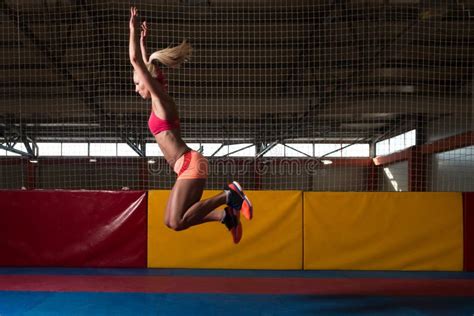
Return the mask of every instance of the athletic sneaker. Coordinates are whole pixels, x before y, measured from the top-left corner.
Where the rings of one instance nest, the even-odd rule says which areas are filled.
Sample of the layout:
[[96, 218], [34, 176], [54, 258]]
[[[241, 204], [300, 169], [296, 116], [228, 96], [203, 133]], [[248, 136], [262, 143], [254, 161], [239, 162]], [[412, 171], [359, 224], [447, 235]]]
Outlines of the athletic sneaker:
[[253, 208], [252, 204], [248, 198], [244, 193], [242, 188], [237, 181], [233, 181], [232, 183], [226, 186], [227, 187], [223, 190], [230, 191], [230, 193], [228, 196], [227, 202], [226, 204], [232, 208], [236, 210], [241, 212], [244, 217], [248, 220], [251, 220], [253, 216]]
[[225, 216], [223, 222], [228, 229], [231, 233], [233, 238], [233, 243], [238, 244], [239, 243], [242, 237], [243, 232], [242, 227], [240, 220], [240, 212], [236, 211], [230, 207], [226, 207], [225, 210]]

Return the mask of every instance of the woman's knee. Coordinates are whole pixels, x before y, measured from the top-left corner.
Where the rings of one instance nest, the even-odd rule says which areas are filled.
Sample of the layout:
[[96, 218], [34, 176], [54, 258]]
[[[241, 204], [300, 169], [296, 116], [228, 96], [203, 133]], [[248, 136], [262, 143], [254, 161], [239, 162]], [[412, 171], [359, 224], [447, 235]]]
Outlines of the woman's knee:
[[175, 231], [179, 231], [183, 230], [187, 228], [184, 224], [181, 218], [180, 218], [169, 216], [170, 217], [165, 217], [165, 225], [169, 228]]

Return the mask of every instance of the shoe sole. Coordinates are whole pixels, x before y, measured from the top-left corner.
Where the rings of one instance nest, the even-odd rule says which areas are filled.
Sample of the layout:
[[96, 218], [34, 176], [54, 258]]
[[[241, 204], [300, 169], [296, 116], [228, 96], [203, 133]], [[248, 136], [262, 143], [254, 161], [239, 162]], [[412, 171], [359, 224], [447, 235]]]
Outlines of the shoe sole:
[[242, 225], [240, 221], [240, 212], [236, 211], [233, 209], [231, 209], [238, 222], [237, 226], [231, 229], [230, 231], [232, 235], [234, 244], [238, 244], [240, 241], [242, 237], [243, 233]]
[[247, 220], [251, 220], [253, 217], [253, 208], [252, 204], [249, 199], [244, 193], [242, 188], [238, 182], [237, 181], [233, 181], [231, 185], [234, 185], [237, 190], [236, 191], [239, 195], [247, 204], [247, 208], [245, 210], [242, 206], [241, 212], [242, 214]]
[[232, 233], [233, 239], [234, 244], [238, 244], [240, 241], [242, 237], [243, 233], [242, 224], [239, 222], [238, 226], [234, 228], [233, 229]]

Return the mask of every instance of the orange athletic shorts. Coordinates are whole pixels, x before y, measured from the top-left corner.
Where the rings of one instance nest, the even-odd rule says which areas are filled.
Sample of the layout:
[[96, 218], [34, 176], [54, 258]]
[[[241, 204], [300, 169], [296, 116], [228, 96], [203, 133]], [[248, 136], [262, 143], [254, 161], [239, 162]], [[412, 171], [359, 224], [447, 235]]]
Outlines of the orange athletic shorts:
[[207, 179], [208, 175], [208, 160], [200, 153], [196, 151], [192, 150], [182, 155], [176, 162], [174, 167], [174, 171], [178, 176], [178, 180], [183, 179]]

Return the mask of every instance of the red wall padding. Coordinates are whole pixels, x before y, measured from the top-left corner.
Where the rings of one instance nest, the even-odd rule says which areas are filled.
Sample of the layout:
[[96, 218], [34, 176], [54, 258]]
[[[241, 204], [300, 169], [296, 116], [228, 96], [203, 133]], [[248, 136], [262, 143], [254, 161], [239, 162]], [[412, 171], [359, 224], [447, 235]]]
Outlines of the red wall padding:
[[464, 221], [464, 271], [474, 271], [474, 192], [467, 192], [463, 194]]
[[113, 192], [85, 191], [0, 191], [0, 266], [107, 267], [146, 267], [147, 237], [147, 193], [140, 191]]

